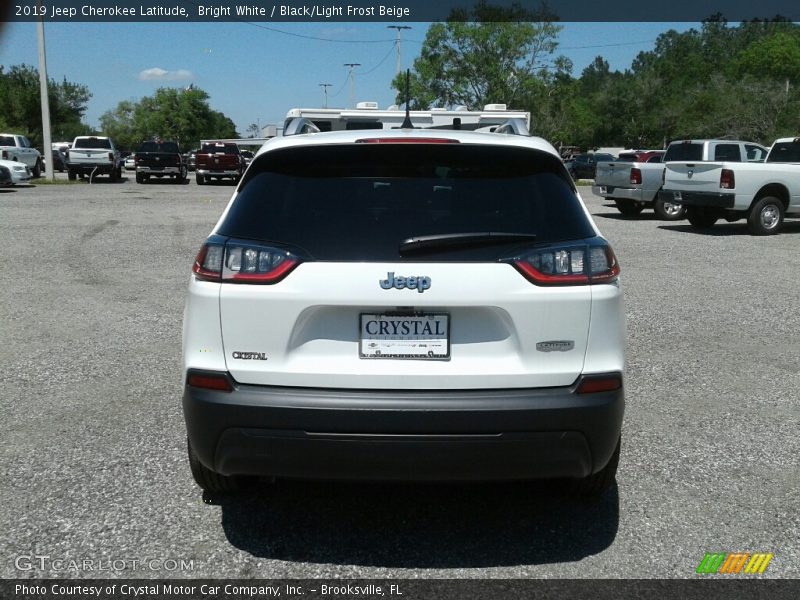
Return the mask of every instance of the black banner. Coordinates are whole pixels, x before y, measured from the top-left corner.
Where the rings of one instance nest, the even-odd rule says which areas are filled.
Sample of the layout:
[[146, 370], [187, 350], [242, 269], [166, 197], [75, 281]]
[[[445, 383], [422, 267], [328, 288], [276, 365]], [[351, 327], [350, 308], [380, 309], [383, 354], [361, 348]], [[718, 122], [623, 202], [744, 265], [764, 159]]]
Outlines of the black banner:
[[635, 599], [736, 600], [742, 598], [757, 600], [780, 600], [800, 597], [800, 580], [757, 580], [732, 576], [682, 580], [535, 580], [501, 579], [490, 580], [414, 579], [382, 580], [213, 580], [99, 580], [54, 579], [0, 580], [0, 597], [4, 600], [241, 600], [260, 600], [278, 598], [289, 600], [331, 599], [396, 600], [517, 600], [545, 599], [600, 600]]
[[[191, 22], [238, 21], [261, 22], [425, 22], [442, 21], [454, 16], [463, 20], [477, 20], [474, 9], [480, 0], [323, 0], [319, 2], [289, 0], [12, 0], [3, 0], [7, 4], [5, 21], [34, 21], [41, 18], [46, 22], [94, 21], [99, 22]], [[800, 22], [800, 2], [789, 0], [675, 0], [665, 2], [574, 0], [487, 0], [486, 4], [493, 7], [490, 20], [501, 21], [626, 22], [666, 21], [697, 22], [718, 16], [733, 22], [780, 17]]]

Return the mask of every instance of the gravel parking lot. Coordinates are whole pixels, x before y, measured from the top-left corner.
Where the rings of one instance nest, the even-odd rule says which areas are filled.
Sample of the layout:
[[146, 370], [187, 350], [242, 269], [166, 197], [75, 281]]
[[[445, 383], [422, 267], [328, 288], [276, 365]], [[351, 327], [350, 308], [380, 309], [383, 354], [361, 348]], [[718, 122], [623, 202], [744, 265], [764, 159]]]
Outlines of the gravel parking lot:
[[[181, 406], [180, 350], [183, 301], [194, 255], [230, 197], [232, 186], [159, 183], [137, 185], [130, 174], [119, 184], [32, 185], [0, 191], [0, 311], [0, 408], [5, 426], [0, 445], [0, 576], [5, 577], [452, 577], [559, 577], [690, 578], [706, 552], [773, 552], [765, 577], [800, 578], [800, 452], [798, 394], [800, 387], [800, 222], [788, 222], [782, 235], [764, 238], [748, 236], [745, 223], [719, 224], [709, 233], [694, 232], [686, 222], [662, 223], [649, 211], [630, 221], [584, 187], [581, 191], [599, 227], [612, 242], [621, 264], [628, 322], [627, 404], [618, 486], [596, 504], [568, 499], [548, 485], [375, 485], [281, 482], [237, 496], [204, 497], [192, 481], [187, 464]], [[94, 561], [91, 569], [71, 569], [61, 560]]]

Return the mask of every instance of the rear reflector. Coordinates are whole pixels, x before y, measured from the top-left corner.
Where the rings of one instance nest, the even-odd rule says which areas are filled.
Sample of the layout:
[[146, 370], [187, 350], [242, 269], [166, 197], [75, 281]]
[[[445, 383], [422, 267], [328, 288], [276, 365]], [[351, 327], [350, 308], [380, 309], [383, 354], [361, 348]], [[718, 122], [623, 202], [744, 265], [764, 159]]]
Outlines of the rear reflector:
[[194, 387], [226, 392], [233, 392], [233, 387], [230, 378], [227, 373], [210, 373], [190, 372], [187, 377], [187, 385]]
[[586, 394], [613, 391], [620, 389], [622, 386], [622, 377], [619, 373], [595, 375], [583, 376], [576, 390], [576, 394]]

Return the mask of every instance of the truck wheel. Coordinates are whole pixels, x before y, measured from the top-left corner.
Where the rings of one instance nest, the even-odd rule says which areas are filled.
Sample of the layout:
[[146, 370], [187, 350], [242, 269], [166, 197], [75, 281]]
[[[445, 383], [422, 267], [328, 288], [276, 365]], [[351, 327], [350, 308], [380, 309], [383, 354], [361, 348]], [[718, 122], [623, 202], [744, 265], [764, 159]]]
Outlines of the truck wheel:
[[136, 177], [136, 182], [142, 184], [146, 182], [146, 181], [143, 174], [139, 173], [136, 173], [135, 179]]
[[719, 218], [712, 213], [707, 212], [703, 207], [687, 207], [687, 211], [686, 216], [692, 226], [698, 228], [709, 228], [713, 226]]
[[780, 199], [768, 196], [760, 199], [752, 207], [748, 216], [748, 226], [749, 230], [752, 235], [769, 235], [777, 233], [781, 228], [784, 216], [784, 206]]
[[206, 181], [204, 176], [199, 174], [196, 174], [196, 181], [197, 185], [205, 185]]
[[665, 202], [657, 198], [654, 204], [654, 212], [661, 220], [672, 221], [682, 220], [686, 214], [686, 207], [680, 204]]
[[573, 494], [581, 496], [597, 497], [603, 494], [614, 482], [619, 462], [621, 443], [621, 436], [607, 465], [598, 472], [581, 479], [573, 480], [571, 490]]
[[196, 455], [187, 437], [187, 443], [189, 462], [191, 473], [197, 485], [206, 491], [213, 492], [227, 492], [236, 491], [239, 487], [238, 480], [234, 477], [226, 476], [219, 474], [204, 466]]
[[39, 159], [38, 158], [32, 170], [32, 176], [35, 178], [39, 178], [41, 174], [42, 168], [41, 160]]
[[112, 168], [109, 172], [109, 177], [111, 182], [116, 182], [118, 179], [118, 172], [116, 168]]
[[68, 180], [73, 181], [75, 181], [77, 179], [77, 175], [75, 171], [72, 169], [68, 169]]
[[643, 209], [643, 205], [640, 204], [633, 200], [625, 199], [619, 199], [615, 201], [616, 206], [620, 213], [626, 216], [635, 216], [641, 213]]

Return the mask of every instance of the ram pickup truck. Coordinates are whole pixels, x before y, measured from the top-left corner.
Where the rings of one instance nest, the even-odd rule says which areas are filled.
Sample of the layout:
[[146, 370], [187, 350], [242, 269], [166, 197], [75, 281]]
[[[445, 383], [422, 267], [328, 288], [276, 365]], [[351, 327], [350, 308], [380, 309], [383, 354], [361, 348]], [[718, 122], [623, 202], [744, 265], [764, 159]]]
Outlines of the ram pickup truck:
[[764, 162], [741, 162], [734, 160], [719, 160], [703, 163], [690, 160], [666, 163], [663, 189], [658, 197], [686, 206], [689, 223], [696, 228], [709, 228], [722, 218], [731, 223], [742, 218], [747, 219], [749, 231], [754, 235], [768, 235], [777, 233], [782, 228], [784, 216], [800, 216], [800, 138], [782, 138], [775, 141]]
[[32, 147], [29, 141], [25, 136], [14, 134], [0, 133], [0, 159], [24, 163], [31, 171], [34, 178], [39, 177], [43, 168], [43, 164], [40, 152], [36, 149]]
[[237, 145], [233, 143], [217, 142], [205, 142], [196, 155], [196, 184], [205, 185], [211, 178], [218, 179], [232, 178], [235, 184], [241, 179], [245, 169], [245, 162]]
[[607, 165], [598, 166], [598, 171], [593, 192], [603, 197], [614, 200], [618, 209], [623, 215], [632, 216], [641, 212], [643, 208], [652, 206], [659, 218], [672, 221], [683, 219], [687, 213], [685, 207], [666, 196], [662, 198], [658, 195], [662, 187], [665, 162], [691, 160], [695, 161], [724, 160], [747, 161], [763, 161], [769, 151], [761, 145], [745, 141], [717, 140], [708, 140], [680, 140], [671, 142], [660, 160], [652, 159], [635, 163], [621, 164], [615, 161], [613, 169]]
[[80, 136], [75, 138], [71, 147], [66, 154], [68, 176], [69, 180], [75, 180], [78, 176], [83, 177], [87, 175], [91, 177], [98, 174], [108, 174], [112, 182], [120, 179], [121, 175], [120, 153], [115, 147], [111, 138], [96, 136]]
[[178, 145], [174, 142], [146, 141], [141, 144], [135, 153], [135, 167], [137, 183], [147, 183], [151, 177], [161, 178], [166, 177], [172, 177], [179, 183], [186, 181], [187, 167], [179, 151]]
[[646, 207], [652, 207], [660, 219], [667, 220], [678, 220], [684, 218], [685, 210], [679, 205], [661, 202], [656, 198], [662, 184], [664, 151], [643, 151], [641, 152], [622, 153], [617, 160], [607, 163], [598, 163], [595, 180], [592, 190], [594, 194], [614, 201], [619, 212], [626, 216], [637, 216]]

